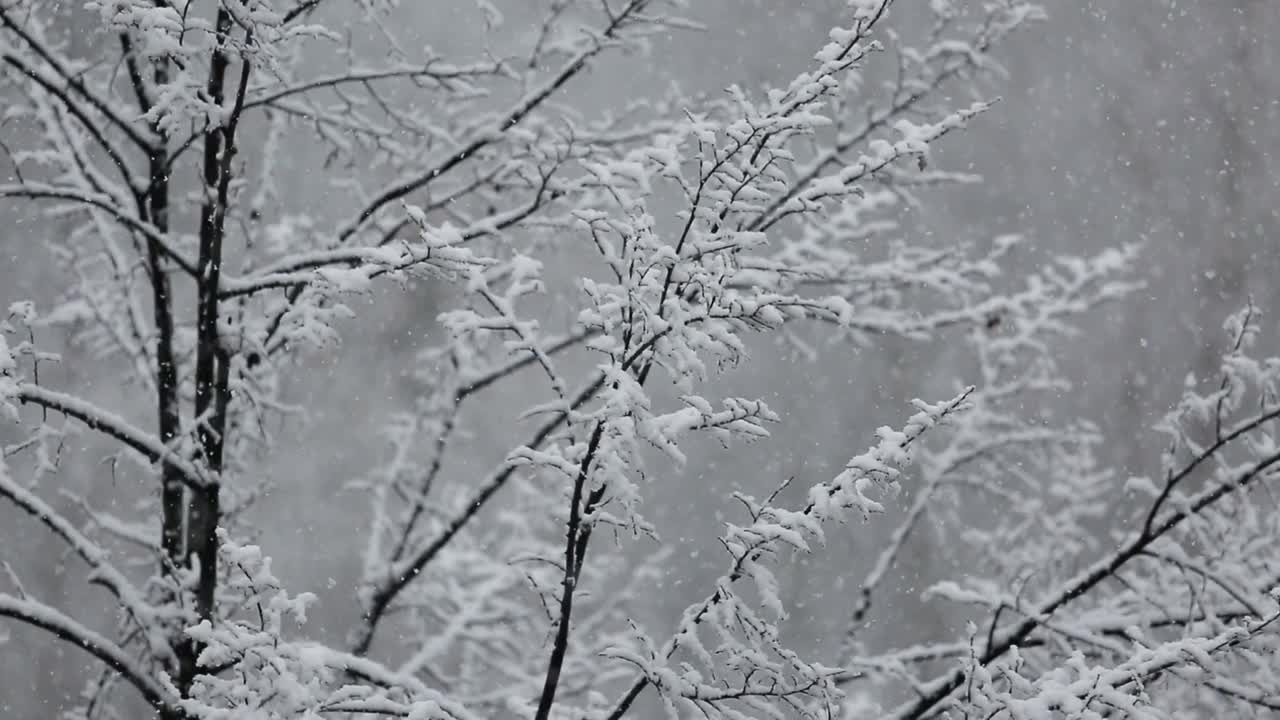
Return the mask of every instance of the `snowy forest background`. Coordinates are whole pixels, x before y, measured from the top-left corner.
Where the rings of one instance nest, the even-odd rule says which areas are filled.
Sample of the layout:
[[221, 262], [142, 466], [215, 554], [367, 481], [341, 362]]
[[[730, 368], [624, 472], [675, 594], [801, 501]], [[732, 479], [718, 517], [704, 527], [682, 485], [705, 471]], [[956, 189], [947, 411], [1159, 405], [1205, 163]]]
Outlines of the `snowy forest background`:
[[[933, 151], [935, 165], [981, 174], [986, 182], [922, 191], [924, 202], [902, 218], [910, 232], [931, 245], [1008, 233], [1025, 234], [1033, 251], [1014, 256], [1011, 273], [1030, 272], [1055, 253], [1085, 254], [1127, 242], [1144, 242], [1138, 270], [1146, 289], [1082, 317], [1081, 334], [1056, 348], [1065, 375], [1076, 383], [1046, 414], [1082, 414], [1102, 427], [1106, 460], [1123, 472], [1151, 472], [1164, 441], [1149, 428], [1178, 398], [1188, 372], [1212, 377], [1224, 348], [1223, 319], [1250, 299], [1266, 312], [1264, 347], [1275, 347], [1280, 303], [1280, 171], [1280, 45], [1268, 41], [1280, 27], [1280, 4], [1263, 0], [1084, 0], [1047, 2], [1050, 18], [1010, 37], [999, 54], [1008, 76], [988, 86], [1003, 102]], [[413, 397], [407, 373], [416, 344], [434, 334], [441, 293], [428, 283], [408, 292], [386, 285], [343, 331], [341, 348], [311, 357], [289, 380], [289, 392], [310, 410], [310, 424], [285, 427], [264, 471], [275, 487], [252, 511], [285, 586], [322, 594], [307, 627], [321, 638], [340, 643], [354, 614], [360, 557], [344, 540], [358, 537], [369, 518], [362, 495], [348, 487], [385, 448], [374, 428]], [[912, 397], [943, 398], [960, 367], [947, 346], [893, 340], [871, 350], [833, 354], [813, 365], [785, 347], [765, 348], [721, 381], [724, 394], [763, 397], [783, 418], [769, 443], [736, 447], [731, 454], [694, 451], [677, 481], [656, 484], [645, 504], [673, 546], [667, 574], [644, 593], [641, 620], [665, 628], [706, 589], [689, 579], [715, 575], [721, 563], [715, 540], [728, 489], [763, 492], [780, 478], [803, 473], [834, 475], [880, 424], [898, 421]], [[785, 83], [846, 11], [844, 1], [696, 0], [689, 14], [707, 24], [704, 34], [671, 33], [651, 59], [609, 57], [570, 88], [562, 100], [578, 108], [619, 108], [676, 80], [684, 90], [713, 92], [735, 82], [748, 86]], [[895, 523], [891, 515], [831, 531], [828, 552], [779, 572], [800, 649], [837, 641], [848, 616], [849, 594], [843, 584], [863, 577], [872, 558], [858, 550], [874, 546]], [[91, 662], [84, 654], [16, 627], [0, 651], [0, 708], [6, 718], [51, 718], [77, 698]], [[959, 621], [946, 607], [922, 602], [920, 591], [940, 575], [968, 562], [924, 525], [888, 579], [894, 607], [868, 632], [903, 645]], [[35, 531], [14, 508], [0, 503], [0, 549], [30, 590], [85, 618], [105, 618], [111, 613], [74, 573], [60, 573], [58, 540]], [[29, 298], [41, 307], [53, 301], [62, 281], [44, 239], [59, 230], [18, 203], [0, 199], [0, 302]], [[464, 54], [480, 40], [483, 17], [470, 0], [403, 3], [397, 15], [419, 44]], [[41, 347], [63, 353], [63, 362], [45, 371], [60, 387], [110, 407], [130, 407], [132, 390], [112, 380], [123, 368], [103, 368], [53, 337], [41, 337]], [[322, 184], [321, 157], [295, 157], [287, 191], [337, 219], [355, 205]], [[78, 452], [64, 460], [58, 480], [94, 504], [110, 506], [114, 491], [94, 452]], [[528, 405], [510, 387], [483, 398], [481, 427], [510, 428], [505, 408]], [[485, 468], [504, 450], [472, 436], [464, 461]], [[506, 3], [504, 32], [524, 32], [519, 4]], [[892, 22], [908, 28], [922, 3], [902, 1]], [[10, 168], [0, 155], [0, 181]]]

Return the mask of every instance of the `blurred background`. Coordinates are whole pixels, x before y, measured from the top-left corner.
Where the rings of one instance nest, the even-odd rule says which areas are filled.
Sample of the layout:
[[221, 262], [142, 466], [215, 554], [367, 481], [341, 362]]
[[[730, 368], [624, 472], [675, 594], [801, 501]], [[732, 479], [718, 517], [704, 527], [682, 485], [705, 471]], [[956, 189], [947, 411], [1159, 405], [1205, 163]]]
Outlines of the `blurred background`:
[[[986, 184], [931, 191], [906, 222], [906, 232], [932, 245], [1023, 232], [1031, 249], [1016, 256], [1010, 272], [1028, 272], [1055, 254], [1084, 254], [1123, 242], [1143, 240], [1145, 291], [1088, 317], [1080, 336], [1060, 349], [1075, 390], [1053, 410], [1081, 414], [1100, 424], [1109, 439], [1104, 456], [1122, 475], [1153, 471], [1159, 460], [1151, 425], [1176, 399], [1188, 372], [1203, 377], [1216, 369], [1223, 318], [1251, 297], [1265, 311], [1279, 311], [1280, 290], [1280, 171], [1280, 45], [1266, 40], [1280, 31], [1280, 4], [1271, 0], [1048, 0], [1049, 20], [1014, 36], [999, 54], [1008, 76], [988, 92], [1004, 100], [962, 134], [949, 136], [936, 151], [936, 166], [982, 174]], [[309, 425], [287, 428], [264, 470], [277, 488], [258, 508], [263, 544], [292, 591], [315, 590], [322, 599], [309, 628], [326, 639], [340, 641], [357, 610], [353, 594], [367, 513], [363, 497], [344, 488], [367, 469], [384, 447], [376, 429], [389, 412], [409, 406], [413, 352], [432, 339], [443, 292], [426, 286], [407, 293], [391, 286], [355, 308], [363, 318], [345, 327], [342, 346], [297, 368], [291, 393], [312, 412]], [[813, 365], [782, 348], [758, 347], [752, 361], [722, 377], [717, 394], [764, 397], [785, 419], [772, 441], [725, 453], [700, 445], [687, 467], [655, 481], [648, 506], [665, 539], [676, 547], [666, 585], [644, 599], [641, 620], [661, 638], [687, 603], [702, 597], [723, 560], [713, 541], [733, 488], [758, 492], [792, 475], [811, 484], [831, 476], [868, 443], [873, 428], [905, 418], [910, 399], [947, 384], [958, 372], [935, 347], [891, 343], [859, 351], [834, 345]], [[677, 81], [685, 90], [714, 92], [732, 83], [753, 87], [787, 81], [796, 74], [842, 16], [840, 0], [694, 0], [692, 14], [709, 26], [705, 35], [672, 35], [650, 59], [612, 58], [578, 81], [565, 101], [589, 111], [616, 106]], [[895, 520], [892, 506], [886, 518], [838, 530], [828, 550], [784, 576], [796, 609], [787, 629], [802, 648], [833, 641], [846, 624], [853, 593], [877, 542]], [[0, 650], [0, 714], [7, 718], [51, 718], [82, 687], [88, 663], [79, 651], [18, 631]], [[77, 572], [60, 572], [61, 547], [9, 508], [0, 506], [0, 547], [33, 591], [93, 622], [110, 615]], [[48, 306], [62, 280], [45, 244], [54, 229], [15, 203], [0, 199], [0, 307], [23, 298]], [[893, 606], [870, 631], [880, 644], [907, 645], [954, 620], [919, 601], [920, 591], [956, 562], [928, 531], [917, 534], [892, 579]], [[464, 0], [404, 3], [402, 27], [443, 54], [478, 52], [482, 16]], [[46, 371], [49, 383], [144, 418], [149, 409], [117, 381], [121, 369], [87, 363], [51, 336], [40, 345], [65, 352], [64, 364]], [[92, 449], [66, 455], [59, 481], [106, 508], [118, 492]], [[321, 158], [300, 157], [287, 184], [300, 204], [338, 215], [353, 203], [330, 188], [319, 171]], [[518, 400], [500, 388], [485, 397], [472, 426], [495, 432], [512, 425], [503, 412]], [[76, 12], [67, 33], [92, 48], [95, 14]], [[520, 33], [529, 5], [498, 2], [506, 16], [505, 32]], [[487, 448], [514, 444], [518, 434], [472, 438], [478, 468]], [[900, 0], [895, 21], [906, 30], [920, 0]], [[1274, 336], [1275, 315], [1263, 324]]]

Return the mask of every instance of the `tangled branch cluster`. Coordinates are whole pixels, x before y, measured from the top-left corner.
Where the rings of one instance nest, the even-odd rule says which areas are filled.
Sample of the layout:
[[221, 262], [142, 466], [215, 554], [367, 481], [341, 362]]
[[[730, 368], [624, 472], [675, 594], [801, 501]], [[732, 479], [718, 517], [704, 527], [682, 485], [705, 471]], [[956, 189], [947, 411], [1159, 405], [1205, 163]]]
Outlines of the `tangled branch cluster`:
[[[1000, 275], [1019, 238], [939, 248], [907, 240], [894, 219], [926, 187], [975, 179], [931, 166], [930, 148], [992, 108], [989, 100], [955, 105], [950, 98], [1000, 70], [992, 55], [1001, 39], [1043, 14], [1027, 1], [932, 2], [921, 45], [886, 30], [894, 0], [850, 0], [841, 25], [790, 84], [758, 93], [734, 86], [721, 98], [670, 98], [637, 105], [623, 116], [585, 117], [557, 100], [585, 72], [611, 53], [646, 53], [653, 35], [697, 29], [678, 0], [550, 0], [532, 33], [474, 59], [450, 60], [398, 41], [395, 0], [346, 3], [384, 50], [371, 66], [348, 44], [326, 0], [95, 0], [82, 9], [101, 24], [93, 61], [64, 37], [58, 2], [0, 0], [0, 139], [12, 172], [0, 195], [65, 230], [53, 247], [69, 283], [54, 308], [14, 303], [0, 337], [0, 414], [27, 432], [0, 460], [0, 495], [65, 544], [119, 610], [116, 627], [96, 630], [30, 593], [8, 564], [0, 615], [77, 646], [103, 663], [72, 716], [103, 719], [138, 698], [163, 719], [401, 717], [416, 720], [506, 717], [622, 719], [650, 700], [673, 718], [1174, 718], [1195, 707], [1219, 716], [1245, 706], [1280, 709], [1275, 667], [1276, 518], [1268, 494], [1277, 477], [1280, 359], [1256, 360], [1257, 309], [1232, 317], [1220, 379], [1194, 380], [1162, 426], [1171, 443], [1157, 477], [1118, 479], [1095, 461], [1100, 430], [1085, 421], [1046, 422], [1031, 409], [1071, 387], [1055, 365], [1055, 350], [1081, 314], [1127, 295], [1137, 247], [1056, 259], [1022, 279]], [[672, 628], [642, 628], [632, 600], [665, 569], [669, 551], [629, 552], [659, 537], [643, 503], [657, 471], [683, 465], [688, 438], [707, 434], [726, 444], [767, 439], [780, 418], [762, 399], [715, 396], [717, 371], [746, 361], [755, 334], [793, 339], [801, 325], [822, 326], [834, 350], [890, 337], [947, 341], [971, 358], [974, 374], [940, 402], [921, 402], [897, 429], [887, 427], [834, 478], [810, 478], [804, 493], [735, 494], [746, 516], [723, 527], [724, 568]], [[387, 420], [391, 453], [360, 481], [372, 503], [358, 592], [361, 609], [342, 648], [310, 641], [298, 630], [316, 596], [285, 591], [243, 514], [262, 493], [254, 468], [272, 448], [273, 421], [299, 415], [281, 391], [283, 375], [302, 354], [331, 348], [351, 302], [379, 280], [450, 287], [441, 333], [418, 352], [414, 410]], [[838, 656], [815, 658], [790, 647], [777, 567], [796, 554], [820, 553], [830, 525], [885, 512], [895, 524], [849, 602], [847, 636]], [[859, 632], [883, 607], [884, 586], [912, 531], [935, 522], [983, 560], [928, 592], [971, 616], [968, 632], [915, 647], [871, 648]], [[154, 480], [155, 494], [130, 518], [77, 501], [71, 513], [48, 500], [63, 439], [80, 425], [119, 445], [118, 461]], [[153, 403], [149, 415], [116, 413], [41, 382], [36, 333], [61, 328], [101, 359], [120, 361]], [[484, 390], [520, 380], [540, 393], [533, 405], [503, 409], [526, 429], [496, 465], [477, 474], [450, 461]], [[356, 205], [344, 221], [285, 192], [299, 146]], [[1144, 512], [1099, 536], [1112, 497], [1140, 497]], [[972, 527], [963, 516], [972, 499], [1001, 508], [998, 523]], [[570, 278], [550, 261], [567, 252], [587, 269]], [[20, 482], [7, 468], [34, 457], [34, 483]], [[573, 307], [566, 321], [542, 309], [549, 299]], [[880, 61], [896, 64], [883, 84], [867, 79]], [[493, 33], [503, 14], [479, 3]], [[886, 505], [907, 484], [906, 507]]]

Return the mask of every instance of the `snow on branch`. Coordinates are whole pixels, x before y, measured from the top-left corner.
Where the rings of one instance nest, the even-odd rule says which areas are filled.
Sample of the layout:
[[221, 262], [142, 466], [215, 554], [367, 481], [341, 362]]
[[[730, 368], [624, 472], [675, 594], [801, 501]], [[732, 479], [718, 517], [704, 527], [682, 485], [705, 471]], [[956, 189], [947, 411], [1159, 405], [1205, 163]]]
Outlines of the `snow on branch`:
[[164, 613], [147, 601], [143, 593], [117, 568], [110, 562], [108, 551], [91, 540], [37, 495], [13, 481], [6, 473], [0, 471], [0, 494], [57, 535], [91, 568], [89, 582], [101, 585], [110, 591], [150, 643], [150, 651], [155, 657], [167, 660], [172, 658], [173, 652], [166, 637], [159, 632], [164, 626]]
[[[88, 650], [112, 670], [91, 695], [109, 706], [111, 676], [134, 685], [165, 719], [366, 715], [447, 720], [501, 717], [621, 719], [651, 699], [671, 718], [824, 718], [852, 711], [848, 690], [875, 686], [903, 703], [886, 717], [1170, 716], [1194, 700], [1218, 709], [1274, 703], [1274, 542], [1280, 522], [1263, 502], [1280, 476], [1280, 360], [1257, 358], [1260, 313], [1253, 306], [1227, 323], [1228, 348], [1215, 378], [1189, 378], [1184, 398], [1159, 426], [1170, 442], [1158, 471], [1121, 480], [1097, 458], [1102, 426], [1051, 412], [1073, 388], [1057, 363], [1081, 316], [1133, 293], [1140, 248], [1126, 244], [1089, 257], [1051, 257], [1013, 278], [1006, 269], [1026, 242], [1011, 234], [980, 241], [918, 240], [898, 223], [931, 187], [980, 179], [935, 165], [937, 147], [1000, 108], [982, 84], [1001, 73], [996, 53], [1004, 37], [1044, 15], [1033, 2], [928, 3], [920, 33], [897, 27], [893, 0], [855, 0], [793, 79], [769, 90], [732, 86], [719, 96], [639, 98], [613, 113], [571, 107], [575, 84], [614, 54], [642, 64], [655, 39], [695, 27], [696, 4], [673, 0], [556, 0], [528, 7], [530, 33], [503, 35], [498, 3], [481, 0], [463, 10], [492, 47], [445, 56], [401, 36], [409, 3], [373, 1], [351, 4], [339, 25], [320, 0], [225, 2], [198, 12], [192, 3], [94, 0], [81, 9], [103, 30], [93, 58], [58, 40], [62, 14], [32, 0], [0, 0], [0, 92], [31, 141], [8, 152], [14, 176], [0, 191], [45, 226], [69, 286], [46, 317], [15, 305], [28, 336], [0, 334], [0, 414], [20, 425], [41, 409], [44, 421], [4, 454], [47, 453], [48, 413], [60, 413], [156, 467], [153, 491], [132, 518], [90, 511], [82, 529], [36, 491], [0, 473], [0, 496], [64, 542], [119, 608], [118, 638], [108, 638], [24, 594], [0, 595], [0, 612]], [[439, 310], [415, 325], [405, 409], [384, 422], [387, 452], [351, 483], [371, 501], [353, 613], [341, 649], [302, 636], [315, 595], [289, 593], [254, 538], [252, 506], [280, 423], [306, 420], [287, 392], [301, 352], [332, 349], [377, 282], [426, 283]], [[640, 626], [638, 604], [673, 565], [650, 500], [657, 482], [693, 482], [708, 437], [735, 454], [791, 421], [764, 392], [723, 393], [722, 371], [766, 358], [778, 337], [807, 352], [875, 352], [889, 339], [948, 353], [964, 372], [899, 428], [880, 427], [870, 448], [803, 492], [730, 496], [747, 514], [718, 533], [728, 560], [718, 577], [680, 579], [680, 587], [705, 587], [661, 642]], [[786, 561], [821, 549], [833, 524], [878, 515], [885, 534], [866, 533], [837, 651], [799, 652], [790, 635]], [[925, 524], [945, 535], [961, 576], [936, 578], [923, 601], [951, 603], [973, 626], [904, 647], [877, 647], [862, 629], [883, 619], [895, 569]], [[155, 428], [42, 384], [34, 330], [63, 332], [96, 357], [119, 359], [143, 391]], [[315, 173], [346, 207], [321, 207], [290, 187], [297, 172]], [[36, 472], [55, 475], [59, 465], [40, 455]], [[883, 83], [870, 67], [888, 57]]]
[[[783, 645], [774, 624], [787, 614], [778, 594], [779, 582], [763, 561], [787, 548], [808, 552], [813, 542], [824, 542], [823, 523], [843, 520], [852, 510], [863, 516], [885, 509], [868, 492], [893, 493], [902, 469], [910, 460], [911, 447], [929, 430], [963, 410], [972, 387], [952, 400], [937, 405], [916, 401], [918, 411], [900, 430], [880, 428], [877, 444], [849, 461], [845, 470], [832, 480], [814, 485], [808, 492], [809, 504], [799, 511], [772, 506], [773, 496], [762, 502], [740, 493], [736, 496], [747, 508], [752, 521], [747, 527], [730, 524], [721, 541], [730, 557], [729, 570], [714, 582], [715, 591], [703, 601], [688, 607], [674, 635], [659, 649], [643, 634], [637, 640], [638, 648], [610, 648], [609, 655], [635, 665], [643, 674], [606, 717], [621, 718], [645, 687], [654, 687], [673, 718], [686, 706], [710, 717], [739, 717], [741, 712], [767, 712], [777, 702], [804, 717], [826, 717], [838, 704], [837, 680], [843, 671], [806, 661]], [[760, 604], [773, 618], [760, 616], [751, 601], [735, 590], [735, 584], [746, 577], [752, 579]], [[673, 664], [678, 652], [690, 660]], [[709, 648], [704, 637], [718, 643]]]
[[[17, 595], [0, 593], [0, 617], [46, 631], [61, 640], [81, 648], [118, 673], [143, 696], [148, 703], [157, 709], [171, 708], [175, 696], [169, 694], [144, 666], [129, 655], [115, 642], [92, 630], [51, 606], [30, 597], [16, 579], [8, 565], [4, 563]], [[17, 504], [62, 538], [92, 569], [94, 579], [108, 588], [133, 615], [133, 619], [144, 632], [152, 632], [159, 628], [156, 612], [125, 577], [107, 561], [105, 552], [81, 534], [44, 502], [13, 480], [4, 461], [0, 457], [0, 495]], [[164, 637], [156, 637], [154, 650], [161, 652], [166, 644]]]
[[[1095, 634], [1087, 628], [1099, 617], [1115, 616], [1128, 641], [1144, 638], [1143, 627], [1165, 633], [1164, 628], [1181, 630], [1190, 642], [1226, 649], [1243, 641], [1275, 643], [1268, 614], [1280, 573], [1258, 541], [1274, 532], [1274, 520], [1259, 513], [1250, 494], [1279, 480], [1280, 453], [1275, 442], [1280, 414], [1275, 391], [1280, 385], [1280, 359], [1255, 360], [1246, 353], [1257, 337], [1259, 311], [1252, 305], [1226, 323], [1231, 344], [1224, 359], [1222, 380], [1205, 394], [1189, 386], [1183, 401], [1161, 425], [1175, 440], [1165, 459], [1163, 490], [1147, 479], [1135, 478], [1124, 485], [1151, 499], [1134, 527], [1095, 560], [1049, 584], [1024, 587], [1017, 598], [1001, 597], [990, 582], [939, 583], [930, 591], [936, 596], [989, 609], [990, 630], [974, 640], [970, 663], [922, 684], [920, 699], [897, 708], [893, 718], [918, 718], [945, 704], [977, 703], [967, 688], [992, 682], [1004, 688], [996, 667], [1013, 683], [1010, 692], [1027, 693], [1017, 684], [1045, 668], [1045, 656], [1035, 653], [1016, 654], [1046, 636], [1067, 638], [1065, 653], [1083, 639], [1105, 657], [1124, 658], [1123, 646], [1087, 640]], [[1167, 663], [1172, 676], [1185, 679], [1175, 687], [1193, 694], [1205, 673], [1185, 672], [1182, 660]], [[1169, 608], [1167, 622], [1122, 621], [1143, 604]], [[1069, 516], [1057, 520], [1068, 544], [1087, 549], [1071, 536], [1080, 531]], [[1202, 633], [1223, 623], [1232, 626], [1230, 643]], [[1202, 548], [1212, 548], [1216, 569], [1205, 568]], [[1215, 673], [1193, 653], [1190, 657], [1211, 679]], [[1082, 515], [1094, 511], [1087, 503], [1068, 508]], [[1123, 589], [1109, 595], [1098, 591], [1115, 582]], [[1210, 442], [1196, 441], [1206, 425], [1210, 428]], [[1251, 680], [1268, 687], [1271, 679], [1264, 673]], [[1256, 405], [1226, 400], [1253, 396]], [[1189, 572], [1199, 579], [1190, 587], [1185, 582]], [[1085, 497], [1099, 494], [1078, 484]], [[1174, 659], [1184, 657], [1173, 643]], [[1233, 664], [1231, 672], [1247, 672]], [[1199, 490], [1184, 489], [1193, 482]]]
[[121, 417], [81, 399], [24, 382], [11, 382], [8, 388], [0, 387], [0, 391], [7, 390], [0, 398], [14, 408], [13, 403], [33, 405], [61, 413], [82, 423], [91, 429], [113, 439], [142, 456], [150, 463], [171, 466], [181, 473], [184, 482], [193, 487], [206, 487], [213, 483], [205, 472], [182, 457], [177, 449], [165, 446], [158, 438], [137, 428]]
[[158, 709], [170, 707], [173, 702], [173, 696], [141, 666], [115, 643], [48, 605], [29, 598], [19, 598], [0, 593], [0, 616], [44, 630], [52, 634], [60, 640], [81, 648], [121, 675], [127, 682], [138, 690], [149, 704]]

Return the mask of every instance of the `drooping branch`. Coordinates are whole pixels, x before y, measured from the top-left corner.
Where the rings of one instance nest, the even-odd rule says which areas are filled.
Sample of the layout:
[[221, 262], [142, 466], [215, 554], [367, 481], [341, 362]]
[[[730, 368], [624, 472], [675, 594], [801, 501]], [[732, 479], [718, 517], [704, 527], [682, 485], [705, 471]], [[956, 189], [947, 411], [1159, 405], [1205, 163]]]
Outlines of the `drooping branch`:
[[204, 472], [184, 458], [177, 448], [170, 447], [155, 437], [135, 427], [122, 418], [79, 398], [26, 383], [17, 384], [15, 400], [62, 413], [111, 438], [140, 454], [152, 463], [168, 465], [181, 474], [183, 481], [189, 488], [200, 489], [208, 486], [211, 482]]
[[109, 198], [89, 194], [80, 189], [31, 182], [19, 185], [0, 185], [0, 197], [13, 197], [33, 199], [61, 200], [94, 208], [102, 211], [128, 229], [141, 235], [147, 242], [155, 245], [156, 249], [190, 276], [194, 277], [198, 274], [196, 266], [174, 247], [163, 231], [151, 224], [128, 214]]
[[[19, 485], [0, 470], [0, 496], [4, 497], [38, 521], [63, 540], [92, 570], [92, 581], [108, 589], [144, 633], [149, 632], [157, 620], [156, 609], [147, 602], [143, 595], [123, 573], [108, 561], [108, 553], [74, 527], [69, 521], [31, 491]], [[153, 645], [151, 650], [162, 657], [170, 656], [173, 649], [162, 645]]]
[[140, 666], [122, 649], [112, 641], [82, 625], [70, 617], [47, 605], [30, 599], [22, 599], [0, 593], [0, 617], [6, 617], [46, 631], [63, 641], [81, 648], [115, 671], [140, 693], [149, 705], [161, 711], [178, 711], [169, 695], [160, 684], [151, 679], [150, 673]]

